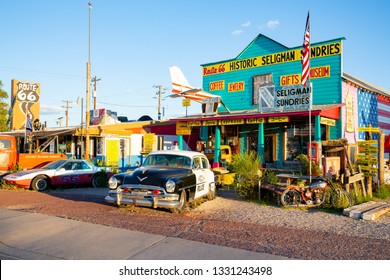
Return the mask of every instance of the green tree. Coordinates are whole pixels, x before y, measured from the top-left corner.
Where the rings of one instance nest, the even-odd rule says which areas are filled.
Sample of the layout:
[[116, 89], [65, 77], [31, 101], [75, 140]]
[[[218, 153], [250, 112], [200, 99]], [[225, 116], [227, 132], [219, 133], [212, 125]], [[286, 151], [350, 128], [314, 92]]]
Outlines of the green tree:
[[3, 101], [5, 100], [9, 97], [8, 96], [7, 92], [3, 90], [3, 84], [1, 80], [0, 83], [0, 132], [9, 131], [8, 118], [8, 111], [9, 107], [7, 102]]

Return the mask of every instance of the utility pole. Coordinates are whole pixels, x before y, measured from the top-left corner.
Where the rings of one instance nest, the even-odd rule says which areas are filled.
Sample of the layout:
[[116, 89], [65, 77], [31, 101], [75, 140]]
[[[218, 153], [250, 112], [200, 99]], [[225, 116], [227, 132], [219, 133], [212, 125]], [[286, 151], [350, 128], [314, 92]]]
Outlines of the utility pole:
[[62, 102], [66, 103], [66, 106], [62, 106], [64, 109], [65, 107], [66, 121], [66, 127], [68, 127], [69, 111], [70, 108], [73, 108], [69, 106], [69, 103], [74, 103], [71, 101], [62, 100]]
[[98, 109], [96, 107], [96, 95], [97, 81], [99, 81], [102, 79], [100, 78], [96, 78], [98, 77], [94, 76], [91, 81], [92, 82], [94, 86], [93, 87], [93, 98], [94, 110]]
[[158, 120], [161, 120], [161, 95], [166, 92], [164, 91], [166, 90], [165, 88], [163, 89], [161, 85], [158, 85], [153, 87], [158, 88], [158, 92], [155, 94], [159, 96], [157, 98], [158, 100]]
[[88, 159], [90, 158], [90, 137], [89, 133], [90, 113], [90, 93], [91, 71], [90, 51], [90, 47], [91, 21], [91, 16], [92, 2], [87, 3], [89, 7], [88, 28], [88, 59], [87, 63], [86, 80], [86, 137], [85, 154], [85, 158]]

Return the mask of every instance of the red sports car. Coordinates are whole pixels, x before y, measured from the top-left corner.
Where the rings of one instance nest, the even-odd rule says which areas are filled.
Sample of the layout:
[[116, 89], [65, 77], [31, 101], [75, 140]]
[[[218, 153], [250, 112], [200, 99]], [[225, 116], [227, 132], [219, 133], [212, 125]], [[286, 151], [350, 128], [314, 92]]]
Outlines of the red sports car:
[[104, 167], [97, 167], [85, 160], [76, 160], [78, 159], [71, 160], [58, 160], [48, 164], [40, 168], [36, 168], [17, 172], [7, 175], [2, 179], [7, 183], [34, 190], [41, 191], [45, 191], [51, 186], [56, 186], [89, 184], [95, 187], [104, 187], [108, 186], [107, 181], [113, 174], [110, 170]]

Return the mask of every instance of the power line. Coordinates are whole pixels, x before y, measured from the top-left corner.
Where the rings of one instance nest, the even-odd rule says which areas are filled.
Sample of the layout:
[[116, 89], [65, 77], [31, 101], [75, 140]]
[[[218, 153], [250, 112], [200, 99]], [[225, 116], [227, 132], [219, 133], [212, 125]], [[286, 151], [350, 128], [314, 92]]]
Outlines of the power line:
[[138, 108], [145, 107], [155, 108], [156, 106], [139, 105], [129, 105], [117, 104], [102, 102], [98, 102], [101, 104], [109, 105], [113, 106], [126, 107], [134, 107]]

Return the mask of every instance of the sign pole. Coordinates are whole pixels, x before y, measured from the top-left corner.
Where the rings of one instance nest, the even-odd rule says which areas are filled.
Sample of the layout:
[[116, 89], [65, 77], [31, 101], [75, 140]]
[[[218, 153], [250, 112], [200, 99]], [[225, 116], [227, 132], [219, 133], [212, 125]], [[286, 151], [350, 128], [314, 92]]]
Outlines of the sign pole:
[[310, 184], [312, 181], [312, 166], [311, 162], [312, 152], [311, 142], [312, 135], [311, 120], [312, 102], [312, 91], [313, 89], [312, 82], [310, 82], [309, 99], [309, 172]]

